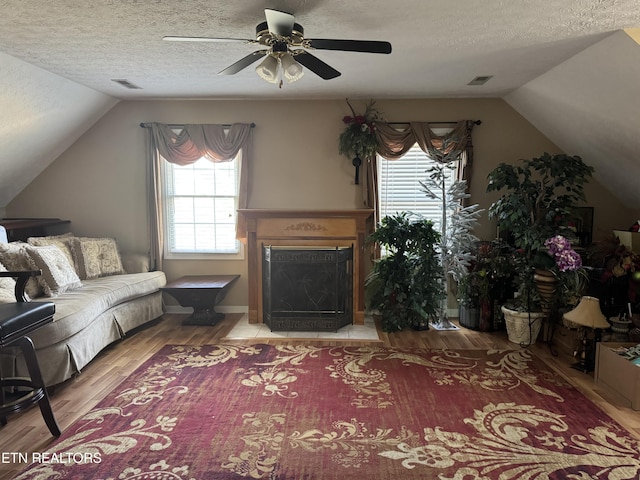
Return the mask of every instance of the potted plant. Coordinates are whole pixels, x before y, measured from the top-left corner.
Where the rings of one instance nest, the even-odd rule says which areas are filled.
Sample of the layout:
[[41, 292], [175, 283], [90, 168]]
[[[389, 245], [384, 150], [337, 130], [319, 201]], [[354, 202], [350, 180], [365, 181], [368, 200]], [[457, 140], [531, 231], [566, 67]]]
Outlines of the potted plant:
[[628, 246], [621, 243], [619, 238], [613, 234], [591, 245], [587, 250], [588, 261], [591, 267], [590, 277], [597, 288], [592, 288], [601, 301], [601, 308], [604, 314], [608, 317], [619, 315], [621, 311], [627, 311], [626, 304], [631, 303], [633, 312], [640, 310], [640, 255]]
[[395, 215], [384, 217], [377, 229], [368, 240], [381, 246], [386, 254], [375, 263], [365, 282], [365, 297], [368, 309], [378, 311], [382, 318], [382, 329], [387, 332], [401, 330], [409, 326], [420, 329], [428, 329], [428, 323], [437, 315], [440, 302], [444, 295], [442, 281], [442, 269], [439, 263], [437, 247], [440, 239], [430, 220], [412, 220], [406, 212]]
[[[427, 176], [425, 180], [420, 182], [421, 188], [428, 198], [439, 201], [441, 205], [440, 236], [440, 241], [438, 246], [443, 275], [442, 280], [443, 288], [446, 292], [450, 279], [457, 284], [468, 274], [470, 264], [474, 258], [472, 250], [474, 244], [480, 239], [472, 232], [478, 224], [478, 218], [484, 210], [480, 209], [478, 204], [468, 205], [462, 205], [470, 196], [467, 192], [467, 185], [465, 180], [454, 180], [447, 188], [447, 180], [453, 173], [459, 154], [448, 149], [448, 140], [444, 139], [443, 153], [436, 153], [431, 155], [439, 162], [427, 170]], [[447, 295], [442, 302], [437, 320], [433, 324], [434, 328], [440, 330], [458, 329], [447, 318]]]
[[[540, 300], [534, 285], [533, 275], [536, 268], [549, 268], [554, 262], [544, 250], [544, 241], [558, 234], [568, 236], [572, 235], [572, 225], [575, 220], [573, 210], [577, 205], [585, 200], [584, 186], [592, 175], [593, 168], [585, 164], [579, 156], [544, 153], [542, 156], [522, 161], [516, 165], [501, 163], [488, 175], [487, 192], [502, 192], [500, 198], [491, 204], [489, 211], [489, 216], [497, 219], [498, 228], [501, 235], [508, 238], [521, 254], [515, 265], [518, 267], [518, 300], [510, 306], [520, 311], [528, 310], [526, 319], [531, 327], [531, 310], [540, 311]], [[535, 341], [535, 332], [530, 329], [528, 343]], [[505, 317], [505, 322], [508, 329], [511, 322]], [[536, 319], [533, 324], [540, 324], [541, 320]]]
[[496, 310], [509, 298], [513, 295], [513, 282], [516, 271], [514, 267], [514, 249], [503, 240], [498, 238], [490, 242], [484, 241], [478, 242], [472, 252], [474, 259], [469, 268], [468, 274], [463, 276], [458, 283], [457, 297], [460, 308], [460, 324], [468, 328], [485, 331], [498, 329], [499, 325], [497, 319], [502, 317]]

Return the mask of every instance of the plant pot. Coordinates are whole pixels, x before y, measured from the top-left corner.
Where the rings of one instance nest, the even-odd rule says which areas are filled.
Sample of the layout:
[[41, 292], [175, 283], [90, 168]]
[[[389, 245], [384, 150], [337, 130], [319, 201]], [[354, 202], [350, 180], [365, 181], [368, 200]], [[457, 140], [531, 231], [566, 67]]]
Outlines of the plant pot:
[[479, 330], [485, 332], [492, 330], [493, 322], [493, 311], [492, 302], [489, 300], [482, 300], [480, 303], [480, 309]]
[[625, 335], [627, 334], [632, 326], [632, 320], [625, 318], [612, 317], [608, 319], [608, 320], [611, 325], [611, 329], [613, 332]]
[[494, 316], [492, 302], [490, 301], [484, 301], [478, 306], [470, 306], [460, 305], [459, 310], [459, 324], [463, 327], [484, 332], [492, 331], [494, 329], [493, 320]]
[[501, 309], [505, 319], [505, 323], [509, 341], [522, 345], [532, 345], [536, 340], [540, 331], [545, 314], [541, 312], [521, 312], [509, 309], [503, 305]]
[[475, 307], [469, 307], [461, 304], [459, 308], [459, 324], [464, 327], [474, 330], [478, 330], [480, 323], [480, 312], [479, 308]]
[[536, 269], [534, 276], [536, 287], [541, 300], [541, 306], [544, 313], [549, 314], [555, 300], [555, 295], [557, 283], [557, 278], [550, 270]]
[[[556, 290], [558, 282], [557, 278], [551, 271], [543, 269], [536, 269], [534, 275], [534, 279], [537, 291], [540, 298], [540, 305], [542, 312], [547, 319], [551, 320], [551, 314], [555, 307], [556, 301]], [[550, 340], [552, 333], [550, 330], [551, 321], [545, 325], [543, 336], [544, 340]]]

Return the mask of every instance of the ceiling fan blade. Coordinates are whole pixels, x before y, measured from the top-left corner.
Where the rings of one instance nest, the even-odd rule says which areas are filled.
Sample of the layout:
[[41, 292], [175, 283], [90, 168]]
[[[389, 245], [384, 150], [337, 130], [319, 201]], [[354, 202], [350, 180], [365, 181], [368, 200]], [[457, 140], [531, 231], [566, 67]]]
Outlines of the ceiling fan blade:
[[373, 41], [351, 40], [321, 39], [310, 39], [309, 42], [312, 49], [333, 50], [371, 53], [390, 54], [392, 50], [391, 43], [384, 41]]
[[295, 51], [300, 53], [294, 56], [296, 61], [316, 74], [325, 80], [329, 80], [337, 77], [341, 75], [341, 73], [323, 61], [306, 51], [302, 50]]
[[165, 41], [178, 42], [233, 42], [254, 43], [258, 43], [254, 40], [249, 39], [227, 38], [200, 37], [167, 36], [164, 36], [162, 39]]
[[235, 74], [239, 72], [253, 63], [264, 56], [269, 50], [258, 50], [246, 56], [241, 59], [218, 73], [218, 75], [231, 75]]
[[270, 33], [286, 37], [290, 36], [292, 33], [295, 21], [295, 17], [289, 13], [279, 11], [270, 9], [265, 9], [265, 15]]

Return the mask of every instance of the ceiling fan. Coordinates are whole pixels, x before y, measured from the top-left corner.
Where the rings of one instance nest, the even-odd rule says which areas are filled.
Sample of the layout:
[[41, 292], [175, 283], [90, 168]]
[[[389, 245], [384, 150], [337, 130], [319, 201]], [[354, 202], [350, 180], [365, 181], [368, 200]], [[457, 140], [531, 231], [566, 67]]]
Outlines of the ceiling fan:
[[303, 74], [303, 66], [326, 80], [338, 77], [341, 73], [309, 52], [308, 50], [331, 50], [386, 54], [391, 53], [391, 43], [383, 41], [347, 40], [335, 39], [304, 39], [304, 28], [295, 22], [295, 18], [292, 14], [272, 9], [265, 9], [266, 22], [259, 23], [256, 28], [256, 39], [166, 36], [162, 39], [168, 41], [205, 42], [240, 42], [259, 45], [267, 48], [254, 51], [218, 73], [222, 75], [234, 75], [263, 57], [263, 62], [255, 69], [259, 76], [272, 83], [278, 83], [279, 78], [278, 71], [280, 67], [284, 77], [290, 82], [298, 80]]

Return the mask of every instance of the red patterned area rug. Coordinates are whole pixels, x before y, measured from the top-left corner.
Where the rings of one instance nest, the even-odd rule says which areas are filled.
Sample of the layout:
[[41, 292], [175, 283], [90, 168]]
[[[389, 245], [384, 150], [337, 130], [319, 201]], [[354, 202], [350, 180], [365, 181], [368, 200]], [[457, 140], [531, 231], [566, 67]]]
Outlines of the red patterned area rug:
[[413, 350], [376, 347], [246, 346], [232, 344], [203, 346], [165, 346], [95, 408], [64, 432], [47, 453], [42, 451], [17, 479], [107, 479], [226, 480], [246, 478], [278, 480], [325, 479], [550, 480], [640, 479], [640, 443], [528, 351], [491, 351]]

